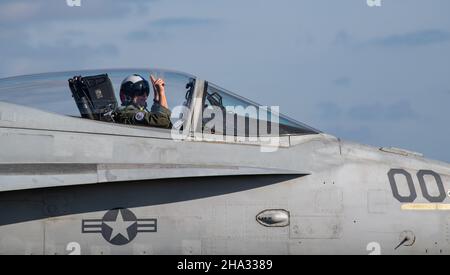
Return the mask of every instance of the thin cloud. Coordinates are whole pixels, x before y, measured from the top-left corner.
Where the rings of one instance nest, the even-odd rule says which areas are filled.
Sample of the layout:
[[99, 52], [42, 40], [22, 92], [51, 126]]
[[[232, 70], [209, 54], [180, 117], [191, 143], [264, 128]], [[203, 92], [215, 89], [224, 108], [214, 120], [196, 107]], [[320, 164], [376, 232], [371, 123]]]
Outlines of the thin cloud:
[[333, 120], [337, 119], [341, 116], [343, 112], [341, 108], [336, 104], [332, 102], [322, 102], [317, 105], [319, 111], [319, 115], [321, 119], [328, 120]]
[[127, 39], [138, 42], [156, 42], [164, 40], [168, 40], [174, 37], [173, 33], [181, 29], [184, 31], [187, 29], [192, 30], [198, 28], [207, 28], [212, 27], [216, 28], [220, 24], [219, 20], [204, 18], [175, 17], [174, 17], [172, 18], [166, 18], [154, 20], [149, 23], [150, 27], [148, 30], [132, 31], [126, 34], [125, 37]]
[[5, 23], [12, 22], [10, 23], [18, 22], [22, 22], [27, 19], [35, 17], [39, 12], [41, 8], [39, 4], [34, 2], [31, 3], [19, 2], [20, 1], [14, 2], [7, 1], [0, 4], [0, 23]]
[[57, 20], [63, 20], [66, 22], [69, 20], [77, 21], [81, 19], [86, 20], [117, 19], [134, 13], [141, 14], [149, 11], [149, 6], [158, 0], [139, 0], [135, 1], [109, 0], [97, 0], [93, 1], [85, 0], [81, 1], [82, 5], [79, 7], [69, 7], [65, 0], [35, 0], [31, 1], [25, 0], [3, 0], [0, 4], [0, 24], [16, 26], [30, 25], [34, 25], [38, 22], [51, 22]]
[[335, 86], [342, 87], [346, 87], [350, 86], [352, 82], [351, 78], [347, 77], [341, 77], [339, 78], [338, 78], [332, 81], [332, 82]]
[[157, 40], [157, 36], [151, 32], [149, 31], [133, 31], [129, 33], [126, 36], [127, 39], [135, 41], [153, 41]]
[[[3, 54], [2, 62], [0, 65], [0, 74], [3, 77], [17, 74], [47, 71], [64, 70], [88, 66], [92, 66], [91, 61], [106, 58], [112, 58], [119, 54], [119, 49], [113, 44], [109, 43], [105, 43], [95, 46], [82, 43], [78, 44], [68, 39], [64, 39], [51, 44], [30, 45], [28, 38], [22, 33], [23, 37], [16, 37], [14, 46], [3, 44], [0, 45], [0, 50]], [[8, 37], [14, 37], [11, 33]]]
[[402, 34], [398, 34], [384, 37], [376, 39], [370, 42], [370, 44], [378, 46], [389, 47], [409, 47], [424, 46], [428, 45], [445, 43], [450, 41], [450, 32], [434, 29], [425, 30], [413, 32]]
[[159, 28], [178, 28], [182, 27], [187, 28], [195, 27], [216, 26], [219, 24], [219, 20], [207, 18], [179, 17], [175, 17], [173, 18], [165, 18], [152, 21], [150, 23], [151, 26]]
[[392, 121], [416, 119], [419, 117], [416, 111], [412, 108], [411, 104], [407, 101], [398, 101], [388, 105], [384, 105], [378, 102], [371, 104], [365, 104], [357, 106], [352, 107], [348, 110], [347, 114], [349, 118], [357, 120], [370, 121], [381, 120], [385, 120]]
[[351, 37], [349, 33], [345, 31], [341, 31], [337, 33], [334, 39], [333, 44], [337, 46], [342, 46], [349, 45], [351, 41]]

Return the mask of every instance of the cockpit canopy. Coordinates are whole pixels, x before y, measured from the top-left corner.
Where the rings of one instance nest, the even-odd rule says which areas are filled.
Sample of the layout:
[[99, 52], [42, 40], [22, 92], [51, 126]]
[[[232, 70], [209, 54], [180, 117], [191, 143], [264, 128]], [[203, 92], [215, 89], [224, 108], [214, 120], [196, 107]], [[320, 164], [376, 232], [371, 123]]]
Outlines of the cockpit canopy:
[[[317, 134], [319, 131], [276, 112], [271, 109], [267, 111], [266, 117], [261, 117], [257, 110], [260, 105], [219, 87], [209, 82], [202, 82], [204, 89], [198, 93], [202, 96], [194, 98], [194, 91], [200, 81], [192, 75], [173, 71], [153, 69], [134, 69], [116, 70], [91, 70], [50, 73], [22, 76], [0, 79], [0, 101], [21, 105], [63, 115], [76, 117], [93, 118], [83, 113], [80, 101], [73, 97], [73, 87], [69, 87], [69, 80], [77, 76], [91, 76], [106, 75], [111, 81], [111, 89], [114, 94], [107, 98], [111, 108], [116, 108], [113, 103], [117, 99], [116, 105], [120, 105], [120, 98], [119, 91], [121, 82], [129, 75], [138, 74], [148, 79], [150, 74], [157, 78], [163, 78], [165, 82], [166, 92], [169, 108], [173, 110], [180, 105], [191, 110], [195, 104], [193, 100], [202, 100], [201, 104], [204, 112], [215, 108], [221, 110], [224, 120], [223, 131], [216, 126], [212, 131], [208, 128], [211, 115], [203, 119], [202, 131], [207, 131], [217, 134], [241, 136], [251, 136], [260, 134], [260, 129], [239, 131], [235, 126], [230, 127], [229, 118], [234, 122], [242, 118], [247, 125], [269, 119], [274, 116], [278, 117], [279, 135]], [[172, 122], [175, 126], [181, 117], [173, 111]], [[92, 96], [104, 97], [99, 91], [94, 90]], [[153, 95], [151, 91], [148, 101], [149, 108], [151, 107]], [[103, 112], [105, 108], [99, 108]]]

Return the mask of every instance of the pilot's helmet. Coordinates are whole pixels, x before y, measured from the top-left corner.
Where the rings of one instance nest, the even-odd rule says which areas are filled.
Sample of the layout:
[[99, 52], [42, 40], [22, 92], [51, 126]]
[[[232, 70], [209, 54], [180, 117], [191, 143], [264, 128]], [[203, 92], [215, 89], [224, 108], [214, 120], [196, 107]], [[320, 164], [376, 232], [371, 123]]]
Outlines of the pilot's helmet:
[[149, 85], [148, 81], [146, 80], [141, 76], [137, 74], [133, 74], [124, 79], [121, 84], [120, 93], [120, 97], [122, 104], [122, 105], [126, 105], [130, 104], [135, 96], [141, 96], [145, 94], [148, 96], [150, 92]]

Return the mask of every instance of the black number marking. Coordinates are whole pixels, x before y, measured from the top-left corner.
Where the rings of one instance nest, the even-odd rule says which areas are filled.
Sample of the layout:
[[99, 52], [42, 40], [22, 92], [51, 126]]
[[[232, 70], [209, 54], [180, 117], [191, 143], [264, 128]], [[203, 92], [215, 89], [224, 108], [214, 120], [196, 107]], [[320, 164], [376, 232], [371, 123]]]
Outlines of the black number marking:
[[[440, 176], [440, 175], [433, 171], [429, 170], [420, 170], [417, 174], [423, 196], [430, 202], [435, 203], [441, 203], [445, 200], [446, 196], [446, 194], [442, 180]], [[430, 175], [434, 177], [439, 191], [439, 195], [437, 196], [431, 196], [428, 191], [428, 188], [425, 181], [424, 176], [426, 175]]]
[[[392, 169], [388, 172], [388, 176], [393, 194], [394, 197], [399, 201], [403, 203], [411, 203], [415, 201], [417, 197], [416, 187], [414, 186], [411, 174], [403, 169]], [[445, 188], [440, 175], [433, 171], [429, 170], [420, 170], [417, 174], [421, 190], [423, 197], [431, 203], [442, 203], [446, 199], [446, 195]], [[410, 194], [409, 196], [400, 196], [397, 183], [395, 179], [395, 175], [402, 175], [406, 178]], [[434, 177], [439, 192], [439, 196], [434, 196], [430, 195], [427, 184], [425, 180], [425, 175], [430, 175]]]
[[[403, 203], [410, 203], [414, 202], [417, 197], [417, 195], [413, 181], [411, 175], [406, 171], [402, 169], [391, 169], [388, 173], [388, 175], [392, 191], [395, 198], [399, 201]], [[410, 195], [406, 197], [400, 195], [398, 188], [397, 183], [395, 179], [395, 175], [404, 175], [407, 181], [408, 186], [410, 193]]]

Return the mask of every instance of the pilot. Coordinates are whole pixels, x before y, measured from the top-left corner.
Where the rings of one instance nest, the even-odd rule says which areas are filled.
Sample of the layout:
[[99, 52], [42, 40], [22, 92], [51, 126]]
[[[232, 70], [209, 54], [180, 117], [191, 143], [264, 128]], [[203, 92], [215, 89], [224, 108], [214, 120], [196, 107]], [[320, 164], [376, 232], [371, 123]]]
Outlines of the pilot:
[[115, 112], [114, 117], [115, 121], [126, 124], [167, 128], [171, 128], [172, 126], [170, 118], [171, 112], [168, 107], [167, 100], [165, 94], [165, 84], [163, 79], [156, 79], [150, 74], [150, 79], [152, 83], [154, 92], [154, 104], [149, 112], [147, 108], [147, 99], [150, 93], [149, 82], [141, 76], [137, 74], [133, 74], [124, 79], [121, 85], [120, 92], [120, 98], [123, 105]]

